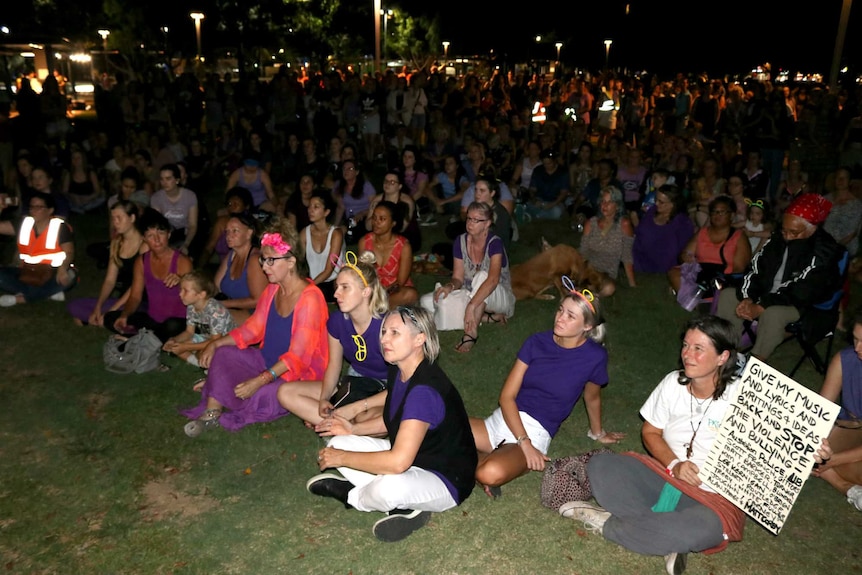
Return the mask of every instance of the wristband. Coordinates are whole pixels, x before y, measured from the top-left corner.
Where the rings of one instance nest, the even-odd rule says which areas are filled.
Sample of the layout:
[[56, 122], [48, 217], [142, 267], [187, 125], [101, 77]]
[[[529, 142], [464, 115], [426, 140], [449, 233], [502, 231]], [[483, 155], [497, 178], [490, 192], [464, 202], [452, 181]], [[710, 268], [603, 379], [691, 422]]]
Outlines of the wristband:
[[602, 429], [599, 434], [595, 434], [590, 430], [588, 430], [587, 437], [593, 441], [597, 441], [606, 435], [607, 433], [606, 431]]
[[674, 459], [667, 465], [666, 470], [667, 474], [671, 476], [671, 477], [675, 477], [673, 472], [673, 468], [681, 461], [678, 459]]
[[274, 381], [279, 378], [278, 377], [274, 371], [274, 370], [270, 368], [270, 369], [267, 370], [272, 377], [272, 380], [270, 381]]
[[530, 440], [529, 436], [525, 434], [516, 438], [516, 441], [519, 446], [523, 441], [530, 441]]

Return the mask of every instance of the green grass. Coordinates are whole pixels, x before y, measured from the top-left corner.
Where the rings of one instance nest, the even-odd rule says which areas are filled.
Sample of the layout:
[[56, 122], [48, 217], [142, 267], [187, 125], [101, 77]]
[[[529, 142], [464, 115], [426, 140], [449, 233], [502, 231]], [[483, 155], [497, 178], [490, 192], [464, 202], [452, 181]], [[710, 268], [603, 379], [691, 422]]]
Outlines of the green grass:
[[[45, 302], [0, 310], [0, 361], [4, 367], [0, 385], [0, 566], [7, 573], [103, 574], [202, 573], [441, 573], [532, 573], [631, 574], [663, 573], [662, 559], [640, 556], [609, 543], [539, 504], [540, 474], [533, 473], [504, 486], [504, 497], [492, 502], [478, 490], [458, 509], [435, 515], [428, 526], [401, 543], [383, 545], [369, 531], [379, 515], [346, 510], [331, 500], [310, 496], [304, 482], [317, 471], [315, 455], [322, 442], [293, 416], [233, 433], [217, 430], [192, 441], [181, 431], [185, 420], [175, 409], [198, 401], [191, 387], [199, 371], [170, 357], [171, 372], [126, 376], [108, 373], [101, 365], [101, 347], [108, 333], [99, 329], [74, 327], [62, 304]], [[660, 378], [676, 366], [680, 329], [688, 314], [675, 303], [662, 277], [639, 276], [637, 289], [623, 287], [605, 302], [611, 381], [603, 395], [604, 427], [629, 433], [619, 450], [641, 450], [638, 409]], [[689, 573], [750, 574], [833, 572], [860, 573], [862, 561], [857, 545], [862, 516], [821, 480], [808, 481], [781, 534], [776, 538], [749, 519], [744, 541], [717, 555], [689, 557]], [[495, 408], [498, 392], [521, 344], [530, 333], [550, 328], [556, 302], [521, 301], [508, 325], [482, 326], [478, 344], [465, 356], [451, 351], [460, 333], [443, 332], [441, 365], [460, 389], [470, 414], [484, 417]], [[551, 457], [590, 450], [583, 404], [578, 404], [552, 445]], [[522, 230], [522, 239], [510, 250], [513, 261], [522, 261], [537, 251], [540, 237], [576, 244], [577, 238], [562, 225], [533, 224]], [[82, 254], [78, 259], [84, 278], [71, 296], [96, 295], [101, 275]], [[78, 225], [77, 249], [104, 236], [104, 217]], [[773, 356], [774, 367], [787, 372], [799, 351], [787, 344]], [[818, 390], [822, 379], [806, 364], [795, 379]], [[427, 245], [442, 238], [441, 228], [425, 228]], [[417, 277], [420, 292], [431, 290], [435, 277]]]

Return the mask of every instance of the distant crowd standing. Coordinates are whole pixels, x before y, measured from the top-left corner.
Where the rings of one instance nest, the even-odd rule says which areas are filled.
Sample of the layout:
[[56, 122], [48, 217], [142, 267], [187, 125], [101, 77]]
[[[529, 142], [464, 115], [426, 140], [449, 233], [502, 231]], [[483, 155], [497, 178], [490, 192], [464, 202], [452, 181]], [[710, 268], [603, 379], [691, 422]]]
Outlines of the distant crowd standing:
[[[669, 433], [665, 425], [701, 425], [686, 414], [661, 411], [669, 397], [717, 406], [737, 380], [726, 365], [734, 362], [743, 329], [757, 338], [750, 353], [766, 361], [789, 324], [838, 291], [842, 313], [849, 301], [848, 262], [857, 255], [862, 207], [862, 87], [830, 90], [807, 84], [784, 86], [753, 79], [735, 82], [679, 74], [675, 78], [505, 74], [450, 76], [438, 70], [365, 75], [336, 71], [301, 77], [283, 66], [271, 80], [149, 72], [141, 77], [105, 79], [96, 92], [97, 121], [71, 124], [63, 112], [63, 78], [49, 76], [40, 95], [22, 81], [13, 116], [2, 110], [9, 138], [1, 144], [0, 234], [8, 236], [0, 278], [0, 307], [47, 299], [63, 301], [78, 281], [75, 261], [84, 252], [104, 273], [97, 298], [76, 298], [67, 304], [74, 321], [127, 335], [148, 327], [163, 341], [164, 350], [208, 371], [193, 387], [202, 394], [197, 405], [184, 410], [190, 438], [217, 427], [234, 430], [294, 413], [331, 442], [317, 456], [322, 474], [309, 479], [307, 490], [361, 511], [385, 511], [372, 530], [384, 542], [402, 539], [426, 523], [430, 514], [459, 506], [477, 481], [490, 497], [521, 474], [544, 470], [550, 440], [582, 396], [588, 412], [589, 438], [612, 444], [624, 437], [601, 426], [601, 394], [608, 382], [600, 299], [615, 293], [621, 272], [632, 290], [643, 274], [661, 274], [672, 292], [722, 283], [711, 297], [714, 316], [688, 325], [680, 357], [698, 356], [664, 379], [642, 409], [649, 459], [599, 458], [589, 467], [598, 480], [625, 468], [657, 494], [663, 490], [651, 471], [667, 469], [691, 514], [680, 521], [671, 513], [655, 523], [667, 538], [644, 544], [639, 531], [655, 519], [650, 501], [633, 501], [643, 525], [629, 525], [628, 509], [573, 505], [560, 510], [635, 551], [665, 556], [668, 573], [682, 573], [687, 552], [713, 551], [742, 536], [738, 518], [716, 494], [702, 495], [690, 451], [683, 460], [683, 431]], [[507, 251], [523, 227], [549, 220], [564, 221], [565, 236], [546, 239], [575, 245], [604, 279], [597, 294], [569, 284], [550, 330], [527, 338], [501, 391], [499, 407], [485, 418], [468, 416], [455, 383], [435, 363], [441, 353], [434, 310], [463, 301], [454, 314], [464, 327], [456, 351], [468, 353], [478, 341], [480, 323], [503, 323], [516, 317]], [[835, 327], [853, 332], [855, 349], [832, 361], [823, 393], [844, 398], [843, 422], [834, 459], [828, 443], [819, 452], [820, 474], [862, 511], [858, 409], [858, 316], [846, 323], [842, 314]], [[439, 225], [451, 242], [452, 281], [420, 295], [413, 281], [414, 260], [432, 251], [422, 231]], [[75, 251], [74, 229], [85, 218], [107, 219], [107, 236]], [[605, 479], [596, 491], [600, 503], [616, 500], [625, 482]]]

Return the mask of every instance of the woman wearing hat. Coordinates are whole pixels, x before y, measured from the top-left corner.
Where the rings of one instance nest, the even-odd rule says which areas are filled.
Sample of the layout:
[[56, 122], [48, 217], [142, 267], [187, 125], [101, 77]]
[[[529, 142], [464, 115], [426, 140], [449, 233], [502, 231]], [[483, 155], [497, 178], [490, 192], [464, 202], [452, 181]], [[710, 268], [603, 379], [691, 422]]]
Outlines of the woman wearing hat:
[[719, 301], [718, 315], [728, 320], [741, 332], [744, 321], [758, 321], [756, 341], [750, 353], [762, 360], [766, 359], [784, 339], [785, 325], [799, 319], [802, 311], [828, 299], [841, 287], [842, 281], [839, 264], [846, 250], [821, 228], [831, 208], [831, 202], [818, 194], [804, 193], [790, 204], [783, 215], [781, 228], [775, 232], [752, 259], [751, 268], [739, 288], [722, 290]]

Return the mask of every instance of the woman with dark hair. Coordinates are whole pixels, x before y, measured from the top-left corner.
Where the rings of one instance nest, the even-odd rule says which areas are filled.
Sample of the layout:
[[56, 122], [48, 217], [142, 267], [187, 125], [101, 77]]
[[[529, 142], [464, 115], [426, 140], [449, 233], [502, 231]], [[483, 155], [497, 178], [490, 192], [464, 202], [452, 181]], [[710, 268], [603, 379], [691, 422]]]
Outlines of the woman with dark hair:
[[222, 260], [214, 277], [214, 282], [222, 304], [229, 310], [236, 323], [240, 324], [247, 319], [254, 310], [260, 297], [266, 286], [267, 280], [257, 260], [260, 253], [257, 233], [258, 221], [247, 212], [239, 212], [230, 215], [225, 227], [225, 235], [228, 252]]
[[233, 214], [253, 211], [253, 202], [250, 191], [237, 185], [227, 190], [225, 197], [225, 207], [220, 212], [212, 226], [208, 241], [201, 253], [198, 265], [200, 267], [209, 265], [213, 255], [217, 256], [219, 265], [229, 252], [226, 234], [226, 229], [228, 221]]
[[694, 233], [693, 224], [684, 207], [684, 198], [680, 189], [672, 184], [664, 184], [656, 193], [655, 204], [649, 207], [641, 218], [635, 231], [635, 237], [632, 250], [634, 268], [635, 272], [666, 274], [673, 267], [677, 265], [679, 255]]
[[310, 199], [317, 189], [319, 183], [314, 174], [310, 173], [303, 173], [299, 177], [293, 190], [284, 203], [283, 216], [289, 220], [297, 230], [302, 230], [311, 223], [309, 219], [308, 210]]
[[335, 284], [338, 262], [343, 262], [345, 254], [344, 239], [342, 229], [329, 223], [329, 217], [335, 208], [335, 203], [330, 194], [323, 190], [315, 191], [309, 201], [308, 210], [310, 224], [300, 231], [299, 240], [306, 257], [309, 270], [309, 276], [316, 285], [321, 289], [327, 302], [334, 302]]
[[388, 292], [390, 308], [413, 303], [420, 297], [413, 283], [411, 277], [413, 259], [412, 250], [406, 238], [395, 231], [401, 226], [398, 207], [393, 203], [385, 200], [377, 204], [372, 214], [372, 231], [364, 236], [359, 242], [360, 250], [373, 252], [375, 256], [374, 263], [381, 283]]
[[335, 183], [332, 190], [332, 195], [337, 204], [334, 222], [338, 225], [343, 226], [347, 232], [348, 244], [355, 242], [358, 237], [358, 231], [355, 237], [351, 233], [360, 223], [364, 221], [369, 210], [371, 201], [376, 192], [372, 184], [367, 180], [361, 171], [357, 159], [345, 159], [341, 166], [341, 176]]
[[172, 230], [170, 240], [170, 246], [179, 250], [187, 256], [198, 229], [200, 212], [196, 194], [192, 191], [181, 186], [181, 174], [180, 167], [176, 164], [165, 164], [160, 170], [160, 183], [162, 188], [152, 196], [150, 206], [164, 216], [168, 221]]
[[[103, 321], [105, 326], [119, 334], [130, 334], [143, 327], [152, 330], [162, 343], [186, 330], [186, 308], [179, 296], [181, 276], [193, 269], [191, 259], [168, 245], [172, 226], [162, 214], [149, 208], [141, 218], [140, 228], [149, 249], [135, 260], [132, 282], [129, 295], [123, 307], [105, 314]], [[146, 310], [140, 309], [145, 297], [147, 304]]]
[[139, 212], [150, 205], [150, 197], [143, 185], [140, 174], [134, 166], [128, 166], [121, 171], [119, 178], [120, 182], [118, 194], [110, 196], [107, 200], [107, 206], [109, 210], [121, 199], [134, 202], [138, 206]]
[[[701, 270], [698, 280], [706, 283], [710, 291], [717, 277], [744, 273], [751, 260], [751, 245], [743, 231], [733, 227], [731, 221], [735, 208], [735, 202], [728, 196], [719, 196], [709, 203], [709, 223], [698, 231], [688, 242], [678, 258], [684, 264], [698, 263]], [[681, 283], [681, 266], [675, 266], [668, 271], [668, 280], [673, 290], [678, 293]]]
[[307, 276], [301, 248], [298, 244], [296, 231], [290, 223], [280, 219], [274, 223], [261, 239], [261, 256], [257, 259], [269, 282], [260, 298], [253, 314], [243, 324], [226, 335], [210, 342], [198, 356], [199, 366], [209, 370], [205, 382], [195, 385], [203, 394], [197, 406], [180, 412], [191, 420], [183, 429], [189, 437], [196, 437], [206, 430], [220, 426], [233, 432], [251, 423], [272, 421], [288, 413], [278, 402], [277, 394], [280, 383], [301, 380], [321, 381], [328, 361], [327, 331], [328, 308], [320, 291]]
[[371, 215], [376, 205], [385, 200], [393, 203], [399, 208], [399, 218], [401, 222], [398, 232], [407, 238], [414, 253], [419, 253], [421, 248], [421, 228], [419, 224], [416, 204], [409, 192], [405, 193], [405, 188], [401, 172], [394, 168], [386, 171], [383, 178], [383, 191], [372, 199], [368, 215], [365, 220], [365, 228], [370, 231], [372, 227]]
[[[129, 296], [133, 278], [133, 273], [137, 257], [149, 249], [137, 225], [139, 208], [134, 202], [124, 199], [120, 199], [114, 203], [110, 211], [113, 238], [109, 244], [107, 269], [97, 298], [77, 298], [68, 303], [67, 309], [76, 323], [103, 326], [105, 313], [118, 310], [124, 306]], [[111, 296], [115, 293], [119, 294], [118, 299]]]
[[[738, 333], [728, 321], [714, 316], [701, 316], [688, 321], [682, 336], [681, 368], [668, 373], [655, 389], [639, 411], [644, 420], [641, 433], [648, 454], [597, 454], [590, 459], [587, 470], [594, 497], [601, 508], [580, 500], [564, 503], [559, 510], [561, 515], [584, 523], [587, 528], [637, 553], [664, 556], [668, 574], [678, 575], [684, 572], [688, 552], [714, 553], [723, 550], [729, 542], [742, 540], [746, 516], [740, 509], [701, 481], [698, 474], [718, 434], [721, 422], [739, 386], [737, 359]], [[818, 460], [827, 460], [832, 452], [826, 443], [818, 452]]]

